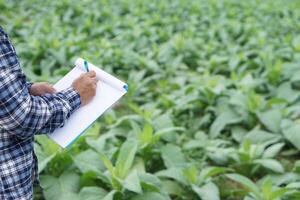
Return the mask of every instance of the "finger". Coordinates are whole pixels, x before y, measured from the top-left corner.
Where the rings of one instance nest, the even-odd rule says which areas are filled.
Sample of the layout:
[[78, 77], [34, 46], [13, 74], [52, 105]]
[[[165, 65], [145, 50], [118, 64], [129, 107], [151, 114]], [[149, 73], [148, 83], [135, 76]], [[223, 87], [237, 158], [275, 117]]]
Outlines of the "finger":
[[45, 89], [46, 91], [44, 92], [48, 93], [52, 93], [50, 94], [56, 93], [56, 89], [50, 85], [51, 86], [46, 87]]
[[98, 81], [97, 77], [93, 77], [95, 78], [91, 78], [92, 82], [96, 84]]
[[51, 86], [53, 93], [57, 93], [57, 90], [53, 87]]
[[96, 72], [94, 71], [90, 71], [86, 73], [87, 76], [91, 78], [96, 77]]
[[57, 91], [53, 86], [52, 84], [48, 83], [46, 83], [48, 87], [49, 91], [55, 93], [53, 92], [57, 92]]

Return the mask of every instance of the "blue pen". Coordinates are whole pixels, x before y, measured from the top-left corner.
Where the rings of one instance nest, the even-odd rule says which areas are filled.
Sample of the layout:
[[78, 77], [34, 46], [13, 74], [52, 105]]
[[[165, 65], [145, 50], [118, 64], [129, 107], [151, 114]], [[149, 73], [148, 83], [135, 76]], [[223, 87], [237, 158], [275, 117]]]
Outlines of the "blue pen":
[[84, 60], [84, 65], [87, 72], [89, 72], [88, 62]]

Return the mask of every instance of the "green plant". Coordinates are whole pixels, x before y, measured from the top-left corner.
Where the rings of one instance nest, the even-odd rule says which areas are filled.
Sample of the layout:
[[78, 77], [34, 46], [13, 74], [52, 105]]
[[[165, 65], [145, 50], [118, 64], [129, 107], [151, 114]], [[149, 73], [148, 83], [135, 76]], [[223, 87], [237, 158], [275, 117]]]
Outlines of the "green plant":
[[[37, 190], [35, 197], [48, 200], [84, 199], [125, 200], [159, 200], [172, 199], [176, 200], [251, 199], [271, 199], [294, 200], [299, 199], [299, 164], [300, 72], [299, 29], [300, 5], [298, 0], [259, 0], [251, 1], [229, 0], [136, 0], [72, 0], [50, 1], [27, 0], [19, 1], [0, 0], [0, 24], [8, 32], [20, 59], [22, 68], [30, 81], [47, 81], [54, 84], [71, 69], [75, 58], [83, 57], [107, 71], [116, 75], [129, 84], [129, 91], [124, 98], [98, 120], [68, 149], [62, 150], [45, 136], [36, 136], [35, 151], [38, 157], [40, 177], [43, 190]], [[228, 176], [222, 174], [235, 173]]]

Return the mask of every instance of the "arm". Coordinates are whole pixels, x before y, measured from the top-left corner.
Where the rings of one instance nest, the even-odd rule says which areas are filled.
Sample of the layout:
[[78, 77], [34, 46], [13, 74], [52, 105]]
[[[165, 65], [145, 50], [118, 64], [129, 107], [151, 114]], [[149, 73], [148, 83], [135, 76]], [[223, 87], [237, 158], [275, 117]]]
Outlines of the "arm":
[[33, 96], [29, 94], [27, 82], [24, 81], [14, 49], [7, 39], [0, 38], [0, 128], [10, 133], [22, 138], [31, 137], [38, 132], [49, 133], [53, 132], [57, 128], [63, 126], [65, 121], [70, 115], [75, 110], [79, 107], [81, 103], [79, 94], [72, 87], [56, 94], [48, 94], [41, 96]]
[[0, 127], [10, 133], [22, 138], [31, 137], [38, 132], [45, 133], [51, 133], [57, 128], [63, 126], [65, 121], [80, 105], [80, 98], [77, 92], [72, 88], [63, 91], [55, 94], [47, 94], [43, 96], [34, 96], [30, 95], [26, 86], [22, 84], [10, 70], [0, 70], [0, 82], [5, 84], [0, 85]]

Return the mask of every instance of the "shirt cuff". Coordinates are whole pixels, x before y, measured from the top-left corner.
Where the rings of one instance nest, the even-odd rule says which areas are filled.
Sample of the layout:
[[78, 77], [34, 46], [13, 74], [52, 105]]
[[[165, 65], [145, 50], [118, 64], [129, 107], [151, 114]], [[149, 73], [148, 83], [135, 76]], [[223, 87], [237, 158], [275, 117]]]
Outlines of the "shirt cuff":
[[30, 91], [30, 89], [33, 83], [31, 82], [26, 82], [26, 88], [27, 86], [29, 93]]
[[78, 92], [72, 87], [70, 87], [60, 92], [64, 94], [64, 95], [68, 101], [70, 106], [71, 106], [71, 110], [70, 112], [72, 113], [77, 109], [80, 107], [81, 103], [80, 96]]

